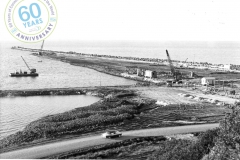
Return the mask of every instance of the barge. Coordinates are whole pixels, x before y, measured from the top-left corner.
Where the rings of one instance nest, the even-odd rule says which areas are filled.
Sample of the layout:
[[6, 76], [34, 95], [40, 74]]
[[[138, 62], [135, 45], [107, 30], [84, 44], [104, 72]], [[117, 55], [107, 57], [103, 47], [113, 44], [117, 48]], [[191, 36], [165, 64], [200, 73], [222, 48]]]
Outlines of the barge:
[[10, 73], [9, 76], [12, 77], [30, 77], [28, 76], [33, 77], [35, 77], [39, 75], [36, 71], [36, 69], [31, 69], [23, 58], [22, 55], [21, 57], [26, 65], [30, 71], [30, 73], [29, 73], [26, 71], [22, 72], [20, 69], [20, 72], [16, 71], [14, 73]]
[[32, 72], [29, 73], [25, 71], [23, 72], [20, 71], [20, 72], [15, 71], [17, 72], [11, 73], [8, 75], [11, 77], [26, 77], [31, 76], [29, 77], [34, 77], [38, 76], [38, 73], [34, 72], [36, 73]]

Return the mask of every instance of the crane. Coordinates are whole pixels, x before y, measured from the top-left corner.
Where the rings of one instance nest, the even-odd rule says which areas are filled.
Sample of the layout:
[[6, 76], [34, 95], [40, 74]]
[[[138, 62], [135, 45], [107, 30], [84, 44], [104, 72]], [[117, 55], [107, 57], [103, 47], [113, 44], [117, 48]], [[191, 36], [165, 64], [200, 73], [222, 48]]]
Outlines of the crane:
[[188, 59], [188, 58], [182, 63], [179, 64], [182, 64], [178, 67], [183, 67], [183, 64], [185, 64]]
[[44, 39], [41, 46], [41, 52], [40, 50], [39, 55], [42, 55], [42, 51], [44, 44]]
[[170, 57], [168, 51], [166, 49], [166, 52], [169, 64], [171, 72], [173, 75], [174, 77], [175, 73], [175, 70]]
[[172, 82], [172, 80], [168, 80], [167, 82], [167, 86], [172, 86], [172, 83], [181, 83], [183, 82], [179, 80], [181, 80], [181, 76], [180, 73], [175, 70], [171, 60], [170, 56], [168, 52], [168, 50], [166, 50], [166, 52], [170, 68], [172, 74], [174, 79]]
[[36, 69], [31, 69], [26, 62], [22, 56], [21, 57], [26, 65], [30, 71], [30, 73], [36, 73]]
[[188, 58], [184, 61], [185, 64], [186, 62], [188, 59]]

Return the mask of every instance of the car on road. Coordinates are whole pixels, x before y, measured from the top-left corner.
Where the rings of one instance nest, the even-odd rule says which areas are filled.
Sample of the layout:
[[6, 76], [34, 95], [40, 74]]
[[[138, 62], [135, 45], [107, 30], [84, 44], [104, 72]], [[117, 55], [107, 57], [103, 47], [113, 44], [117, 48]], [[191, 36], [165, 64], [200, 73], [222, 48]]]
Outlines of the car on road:
[[102, 134], [102, 137], [106, 138], [110, 138], [121, 137], [122, 135], [122, 133], [116, 130], [110, 130]]

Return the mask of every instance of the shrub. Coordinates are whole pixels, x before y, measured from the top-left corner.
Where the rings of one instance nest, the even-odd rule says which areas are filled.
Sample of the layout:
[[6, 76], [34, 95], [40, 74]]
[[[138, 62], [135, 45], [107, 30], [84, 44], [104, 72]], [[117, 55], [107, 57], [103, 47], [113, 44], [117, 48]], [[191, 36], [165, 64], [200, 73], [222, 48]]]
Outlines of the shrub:
[[124, 120], [133, 118], [133, 114], [137, 114], [137, 107], [133, 105], [122, 105], [120, 102], [116, 105], [111, 105], [110, 106], [108, 102], [106, 105], [101, 105], [97, 104], [91, 105], [89, 107], [84, 107], [67, 112], [50, 116], [44, 117], [27, 125], [24, 130], [13, 135], [7, 137], [1, 140], [0, 141], [0, 148], [15, 145], [19, 145], [23, 143], [31, 142], [38, 139], [45, 138], [54, 138], [68, 134], [74, 134], [76, 133], [81, 134], [81, 133], [93, 131], [96, 126], [98, 127], [105, 126], [118, 123], [124, 121]]
[[214, 160], [231, 160], [240, 159], [240, 108], [239, 104], [236, 103], [236, 104], [232, 106], [232, 109], [231, 113], [227, 113], [224, 120], [220, 122], [220, 127], [218, 132], [218, 136], [216, 142], [216, 144], [209, 155], [205, 156], [205, 159]]

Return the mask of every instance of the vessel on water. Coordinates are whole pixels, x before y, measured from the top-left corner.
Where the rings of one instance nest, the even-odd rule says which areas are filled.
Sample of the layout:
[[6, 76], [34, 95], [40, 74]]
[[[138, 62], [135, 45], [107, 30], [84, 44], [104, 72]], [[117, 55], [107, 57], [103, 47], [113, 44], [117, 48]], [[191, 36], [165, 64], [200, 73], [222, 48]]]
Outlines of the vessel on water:
[[38, 76], [38, 73], [30, 73], [32, 72], [29, 73], [25, 71], [24, 72], [20, 71], [20, 72], [17, 71], [13, 73], [8, 74], [10, 75], [8, 76], [15, 77], [28, 77], [26, 76], [34, 77]]
[[18, 73], [18, 71], [13, 72], [15, 73], [10, 73], [9, 76], [14, 77], [26, 77], [30, 76], [31, 77], [35, 77], [39, 75], [36, 71], [37, 70], [33, 68], [31, 69], [23, 58], [22, 55], [21, 57], [26, 65], [30, 71], [29, 74], [27, 71], [23, 71], [22, 73], [21, 69]]

